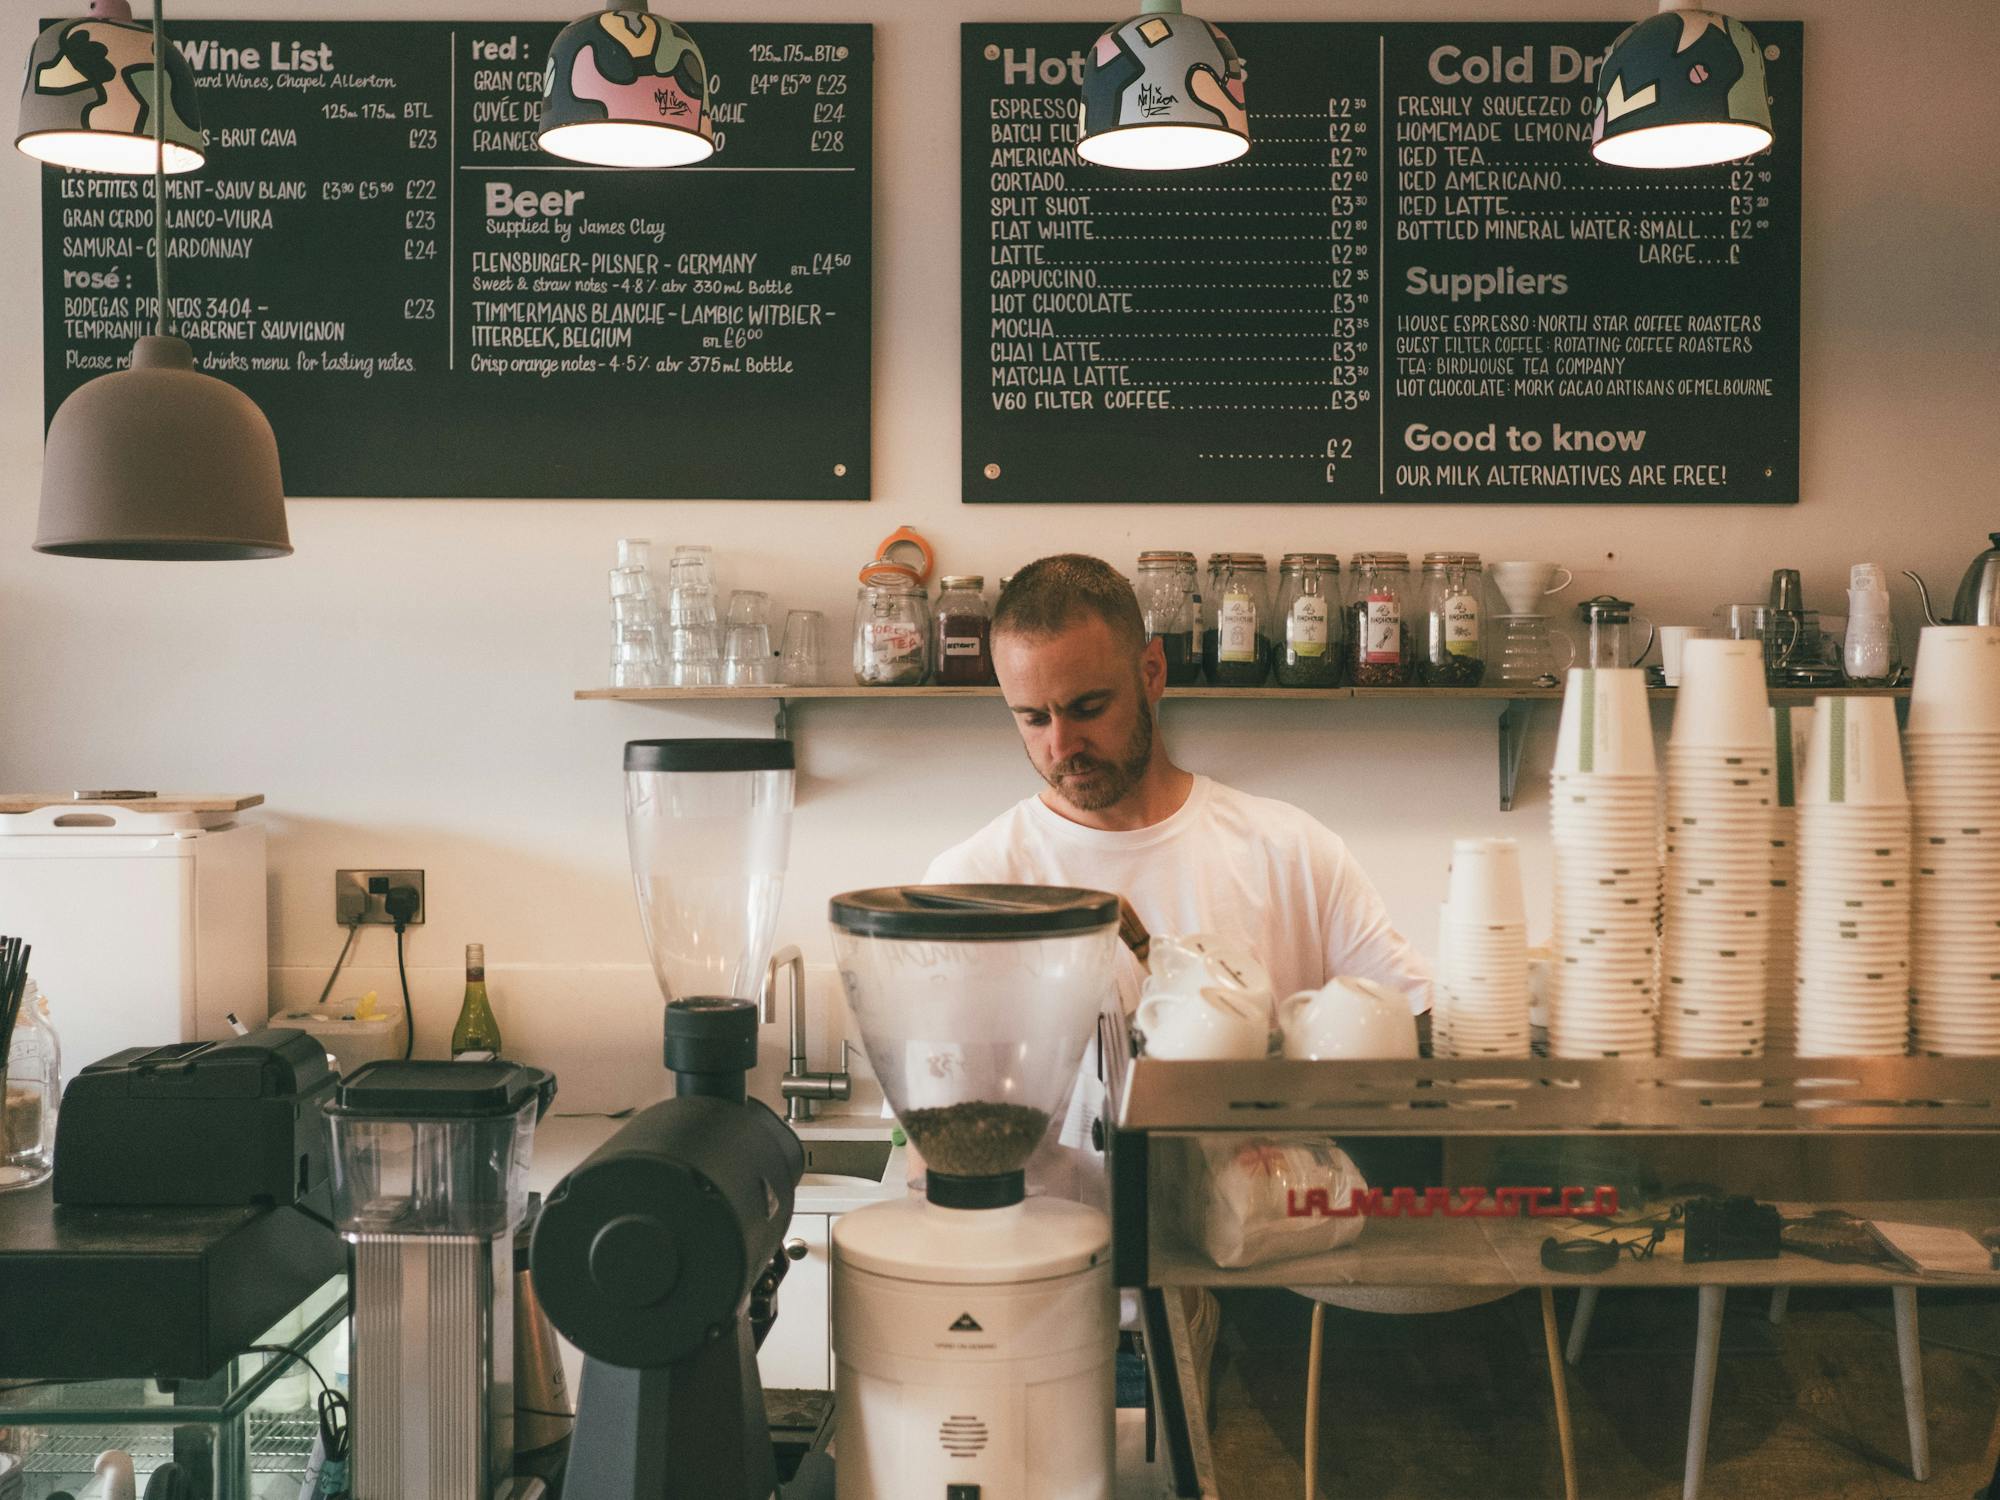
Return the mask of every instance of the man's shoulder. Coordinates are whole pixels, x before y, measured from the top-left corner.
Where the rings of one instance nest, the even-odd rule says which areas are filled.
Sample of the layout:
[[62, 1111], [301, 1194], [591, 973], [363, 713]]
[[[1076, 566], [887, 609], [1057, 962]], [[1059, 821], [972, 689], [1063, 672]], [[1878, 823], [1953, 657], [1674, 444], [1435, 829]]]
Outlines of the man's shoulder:
[[1021, 849], [1026, 831], [1033, 826], [1033, 797], [1010, 806], [964, 840], [940, 853], [931, 863], [926, 878], [929, 883], [968, 883], [1006, 881], [1013, 873], [1014, 861]]
[[1272, 841], [1322, 845], [1335, 849], [1344, 849], [1344, 843], [1326, 824], [1296, 805], [1279, 799], [1260, 796], [1211, 780], [1205, 811], [1207, 816], [1221, 826], [1232, 831], [1239, 829]]

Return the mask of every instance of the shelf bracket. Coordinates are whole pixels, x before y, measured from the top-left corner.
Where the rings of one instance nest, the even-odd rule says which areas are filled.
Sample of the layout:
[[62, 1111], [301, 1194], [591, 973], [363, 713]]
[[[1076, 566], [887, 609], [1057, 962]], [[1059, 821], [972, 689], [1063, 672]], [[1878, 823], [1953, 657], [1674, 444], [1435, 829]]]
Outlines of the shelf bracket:
[[1519, 774], [1532, 715], [1536, 705], [1533, 700], [1510, 699], [1499, 717], [1499, 804], [1501, 812], [1513, 811]]
[[790, 724], [789, 701], [782, 696], [774, 700], [774, 737], [778, 739], [791, 739]]

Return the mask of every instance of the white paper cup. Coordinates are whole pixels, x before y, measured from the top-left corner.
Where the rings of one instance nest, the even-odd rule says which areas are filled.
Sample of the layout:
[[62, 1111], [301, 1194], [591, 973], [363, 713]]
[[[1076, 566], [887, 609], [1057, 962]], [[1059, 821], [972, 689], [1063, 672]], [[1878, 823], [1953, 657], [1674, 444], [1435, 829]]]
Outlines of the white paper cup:
[[1554, 764], [1558, 774], [1645, 776], [1656, 772], [1644, 672], [1628, 669], [1571, 669], [1567, 675]]
[[1879, 808], [1907, 804], [1907, 795], [1893, 699], [1831, 696], [1817, 699], [1805, 769], [1800, 779], [1799, 803], [1806, 808], [1831, 805]]
[[1763, 644], [1755, 640], [1696, 639], [1685, 642], [1680, 686], [1669, 741], [1670, 746], [1762, 746], [1768, 743], [1769, 720]]
[[1518, 842], [1510, 838], [1459, 838], [1453, 844], [1447, 899], [1455, 924], [1524, 924], [1526, 919]]
[[2000, 734], [2000, 626], [1930, 626], [1920, 632], [1909, 710], [1909, 726], [1914, 734]]
[[1700, 626], [1662, 625], [1657, 631], [1663, 676], [1667, 686], [1676, 687], [1682, 684], [1684, 675], [1685, 649], [1689, 642], [1707, 638], [1710, 634], [1709, 628]]

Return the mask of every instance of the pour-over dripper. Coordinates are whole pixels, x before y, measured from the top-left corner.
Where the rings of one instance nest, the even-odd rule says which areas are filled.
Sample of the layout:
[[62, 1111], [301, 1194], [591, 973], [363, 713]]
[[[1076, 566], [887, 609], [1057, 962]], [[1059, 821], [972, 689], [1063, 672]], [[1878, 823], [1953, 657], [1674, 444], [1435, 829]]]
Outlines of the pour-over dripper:
[[773, 945], [788, 853], [794, 790], [793, 745], [782, 739], [636, 740], [625, 745], [626, 821], [634, 882], [644, 930], [660, 987], [668, 1001], [700, 997], [754, 1000], [761, 992]]
[[884, 888], [837, 895], [829, 905], [836, 960], [865, 1050], [893, 1111], [928, 1166], [932, 1200], [971, 1207], [1019, 1201], [1022, 1170], [1068, 1091], [1105, 999], [1114, 990], [1119, 904], [1105, 893], [1058, 887], [965, 885]]

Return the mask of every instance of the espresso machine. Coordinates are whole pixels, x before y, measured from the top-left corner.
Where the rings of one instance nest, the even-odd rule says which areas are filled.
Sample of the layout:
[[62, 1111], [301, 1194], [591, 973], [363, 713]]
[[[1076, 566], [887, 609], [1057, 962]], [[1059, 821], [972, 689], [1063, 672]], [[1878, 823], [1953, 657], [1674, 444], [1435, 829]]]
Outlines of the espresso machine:
[[756, 1348], [775, 1317], [777, 1289], [788, 1262], [783, 1249], [805, 1153], [788, 1125], [746, 1092], [746, 1073], [757, 1064], [758, 997], [773, 945], [793, 804], [793, 746], [786, 740], [632, 741], [625, 751], [627, 829], [641, 918], [664, 996], [664, 1054], [676, 1095], [638, 1115], [550, 1192], [534, 1232], [530, 1261], [533, 1286], [551, 1323], [586, 1355], [564, 1493], [585, 1500], [832, 1500], [831, 1463], [811, 1454], [781, 1491], [756, 1363]]
[[902, 1127], [927, 1164], [926, 1196], [876, 1204], [841, 1216], [831, 1231], [838, 1500], [1109, 1500], [1113, 1483], [1116, 1316], [1109, 1220], [1086, 1205], [1025, 1194], [1024, 1168], [1069, 1092], [1101, 1009], [1113, 990], [1120, 939], [1117, 897], [1068, 888], [970, 885], [872, 889], [834, 897], [830, 909], [837, 963], [866, 1052]]
[[545, 1491], [539, 1478], [513, 1478], [515, 1403], [514, 1237], [525, 1213], [534, 1126], [555, 1094], [555, 1079], [545, 1071], [502, 1061], [478, 1063], [395, 1059], [369, 1063], [348, 1076], [324, 1109], [332, 1137], [334, 1223], [351, 1248], [352, 1500], [531, 1500]]

